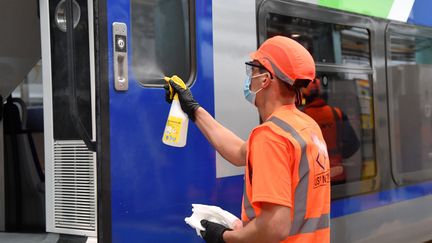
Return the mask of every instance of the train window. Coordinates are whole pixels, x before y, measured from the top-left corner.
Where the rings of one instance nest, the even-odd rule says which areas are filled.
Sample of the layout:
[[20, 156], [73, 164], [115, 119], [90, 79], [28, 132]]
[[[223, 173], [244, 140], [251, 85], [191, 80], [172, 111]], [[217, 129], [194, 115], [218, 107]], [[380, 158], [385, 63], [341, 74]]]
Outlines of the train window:
[[[302, 110], [316, 121], [320, 127], [327, 145], [331, 167], [331, 181], [335, 190], [332, 190], [332, 197], [337, 198], [368, 191], [373, 189], [373, 182], [377, 174], [377, 168], [375, 148], [375, 134], [373, 110], [373, 71], [371, 65], [370, 32], [367, 28], [346, 25], [284, 15], [284, 11], [269, 4], [260, 14], [262, 22], [259, 22], [262, 37], [269, 38], [276, 35], [281, 35], [289, 37], [299, 42], [311, 53], [316, 63], [317, 74], [316, 79], [308, 89], [304, 89], [304, 97]], [[267, 12], [270, 8], [279, 13]], [[289, 12], [289, 5], [285, 6]], [[306, 7], [303, 12], [307, 12]]]
[[304, 105], [302, 110], [316, 121], [320, 127], [327, 145], [331, 167], [331, 177], [332, 185], [337, 185], [349, 182], [364, 180], [375, 177], [376, 173], [374, 127], [372, 94], [371, 83], [372, 78], [371, 74], [343, 72], [319, 72], [317, 74], [317, 79], [304, 93]]
[[390, 128], [392, 152], [393, 172], [397, 183], [402, 184], [424, 180], [432, 178], [432, 84], [431, 80], [432, 74], [432, 30], [427, 32], [417, 28], [411, 27], [403, 27], [396, 25], [390, 27], [387, 36], [388, 43], [387, 56], [387, 71], [389, 90], [390, 122]]
[[313, 56], [316, 63], [324, 63], [355, 66], [370, 66], [371, 64], [369, 33], [367, 29], [345, 25], [328, 23], [296, 17], [291, 17], [273, 13], [269, 13], [266, 20], [267, 36], [269, 38], [276, 35], [282, 35], [293, 38], [306, 47]]
[[190, 0], [167, 1], [161, 0], [149, 1], [131, 0], [132, 50], [132, 68], [135, 79], [145, 86], [160, 86], [164, 84], [163, 76], [170, 76], [175, 74], [182, 78], [185, 82], [189, 80], [192, 75], [192, 47], [190, 34], [191, 30], [190, 24], [193, 24], [190, 8], [192, 4]]

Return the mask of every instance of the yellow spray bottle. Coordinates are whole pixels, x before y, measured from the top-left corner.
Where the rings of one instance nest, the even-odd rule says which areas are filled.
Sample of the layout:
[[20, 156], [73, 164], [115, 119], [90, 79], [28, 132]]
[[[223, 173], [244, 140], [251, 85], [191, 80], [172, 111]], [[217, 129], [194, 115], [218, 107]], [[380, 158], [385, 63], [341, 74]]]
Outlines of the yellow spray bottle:
[[[168, 145], [176, 147], [183, 147], [186, 145], [188, 125], [189, 119], [187, 115], [183, 111], [181, 108], [178, 96], [176, 93], [173, 98], [171, 106], [163, 135], [162, 142]], [[183, 88], [186, 88], [186, 86], [182, 80], [178, 77], [174, 75], [174, 76], [170, 78], [168, 77], [164, 77], [165, 81], [169, 82], [171, 80]], [[174, 93], [173, 92], [172, 87], [169, 85], [170, 94]]]

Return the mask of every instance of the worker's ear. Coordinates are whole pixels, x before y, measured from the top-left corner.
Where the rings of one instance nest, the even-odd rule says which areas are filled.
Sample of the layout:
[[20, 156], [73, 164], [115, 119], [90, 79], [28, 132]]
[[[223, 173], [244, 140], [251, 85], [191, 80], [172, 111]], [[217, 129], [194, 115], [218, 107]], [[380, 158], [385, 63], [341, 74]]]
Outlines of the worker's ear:
[[262, 80], [261, 87], [264, 88], [268, 87], [270, 85], [271, 81], [270, 74], [268, 73], [266, 73], [266, 75], [264, 79]]

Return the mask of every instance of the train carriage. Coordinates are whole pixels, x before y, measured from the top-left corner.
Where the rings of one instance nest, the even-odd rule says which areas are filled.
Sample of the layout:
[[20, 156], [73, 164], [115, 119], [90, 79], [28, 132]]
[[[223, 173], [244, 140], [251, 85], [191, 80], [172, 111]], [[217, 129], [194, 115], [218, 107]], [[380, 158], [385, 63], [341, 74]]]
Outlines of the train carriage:
[[[50, 233], [48, 238], [83, 242], [203, 242], [183, 220], [191, 214], [191, 203], [216, 205], [240, 216], [244, 169], [232, 166], [215, 151], [193, 123], [189, 124], [186, 146], [182, 148], [170, 147], [161, 142], [170, 106], [164, 100], [163, 76], [179, 75], [191, 89], [197, 101], [221, 123], [246, 140], [252, 128], [260, 123], [257, 111], [244, 100], [242, 88], [248, 55], [268, 38], [277, 35], [287, 36], [301, 43], [313, 56], [322, 93], [327, 103], [344, 111], [360, 143], [357, 151], [343, 160], [346, 176], [344, 182], [332, 184], [331, 225], [331, 242], [424, 242], [432, 239], [432, 20], [428, 13], [432, 3], [425, 0], [388, 0], [384, 1], [318, 0], [291, 1], [287, 0], [196, 0], [39, 0], [39, 7], [32, 5], [39, 15], [22, 19], [29, 22], [40, 21], [40, 33], [25, 32], [33, 38], [40, 34], [40, 46], [29, 45], [36, 50], [25, 65], [2, 57], [10, 54], [5, 50], [17, 50], [26, 42], [16, 34], [17, 41], [5, 43], [6, 48], [0, 48], [0, 74], [8, 78], [1, 87], [2, 97], [9, 97], [19, 75], [7, 76], [1, 64], [20, 65], [15, 73], [27, 74], [36, 60], [42, 60], [36, 67], [42, 71], [39, 86], [43, 91], [43, 128], [32, 130], [36, 119], [32, 114], [42, 115], [42, 109], [34, 109], [25, 92], [13, 92], [5, 104], [3, 119], [4, 132], [0, 137], [5, 149], [0, 152], [0, 207], [0, 237], [15, 238], [16, 242], [24, 242], [18, 232]], [[30, 0], [18, 0], [14, 6], [30, 4]], [[43, 140], [33, 139], [43, 129]], [[45, 152], [42, 157], [36, 152], [42, 148]], [[5, 15], [5, 21], [18, 18]], [[13, 31], [14, 25], [6, 25], [7, 30]]]

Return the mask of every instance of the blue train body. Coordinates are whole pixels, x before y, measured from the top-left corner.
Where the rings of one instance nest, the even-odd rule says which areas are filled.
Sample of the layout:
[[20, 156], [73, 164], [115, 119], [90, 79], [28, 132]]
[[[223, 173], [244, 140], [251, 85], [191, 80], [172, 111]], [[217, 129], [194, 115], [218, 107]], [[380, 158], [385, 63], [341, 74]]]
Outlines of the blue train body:
[[[129, 73], [129, 90], [125, 92], [115, 92], [113, 85], [113, 60], [109, 58], [109, 76], [110, 130], [111, 184], [112, 242], [201, 242], [192, 229], [187, 226], [183, 219], [191, 214], [191, 203], [200, 203], [217, 205], [239, 216], [243, 189], [243, 175], [239, 175], [216, 178], [216, 156], [213, 149], [194, 124], [190, 124], [186, 148], [176, 148], [165, 145], [160, 141], [169, 109], [169, 105], [165, 102], [163, 88], [144, 88], [130, 68]], [[333, 200], [331, 209], [332, 225], [332, 238], [342, 242], [366, 240], [378, 232], [370, 232], [370, 235], [360, 235], [346, 236], [353, 227], [345, 227], [344, 224], [354, 224], [346, 219], [355, 220], [356, 216], [368, 211], [389, 208], [396, 204], [408, 204], [422, 198], [432, 202], [432, 182], [428, 181], [404, 186], [395, 186], [390, 177], [386, 177], [389, 181], [381, 182], [384, 188], [378, 186], [362, 195], [343, 196]], [[212, 12], [214, 1], [196, 1], [194, 8], [195, 20], [196, 62], [194, 82], [191, 89], [195, 97], [205, 109], [215, 115], [214, 75], [213, 20]], [[108, 36], [112, 36], [110, 25], [114, 22], [125, 22], [131, 33], [131, 2], [126, 0], [108, 0], [107, 4]], [[432, 25], [431, 19], [426, 14], [429, 4], [425, 1], [415, 1], [408, 22], [423, 25]], [[108, 38], [108, 58], [113, 56], [112, 39]], [[389, 173], [391, 168], [384, 168], [378, 160], [380, 170]], [[362, 225], [369, 222], [363, 218], [358, 217]], [[131, 53], [134, 47], [129, 41], [128, 46]], [[313, 10], [319, 7], [306, 5]], [[427, 214], [432, 215], [430, 207]], [[346, 13], [338, 12], [341, 17]], [[240, 88], [237, 86], [226, 89]]]

